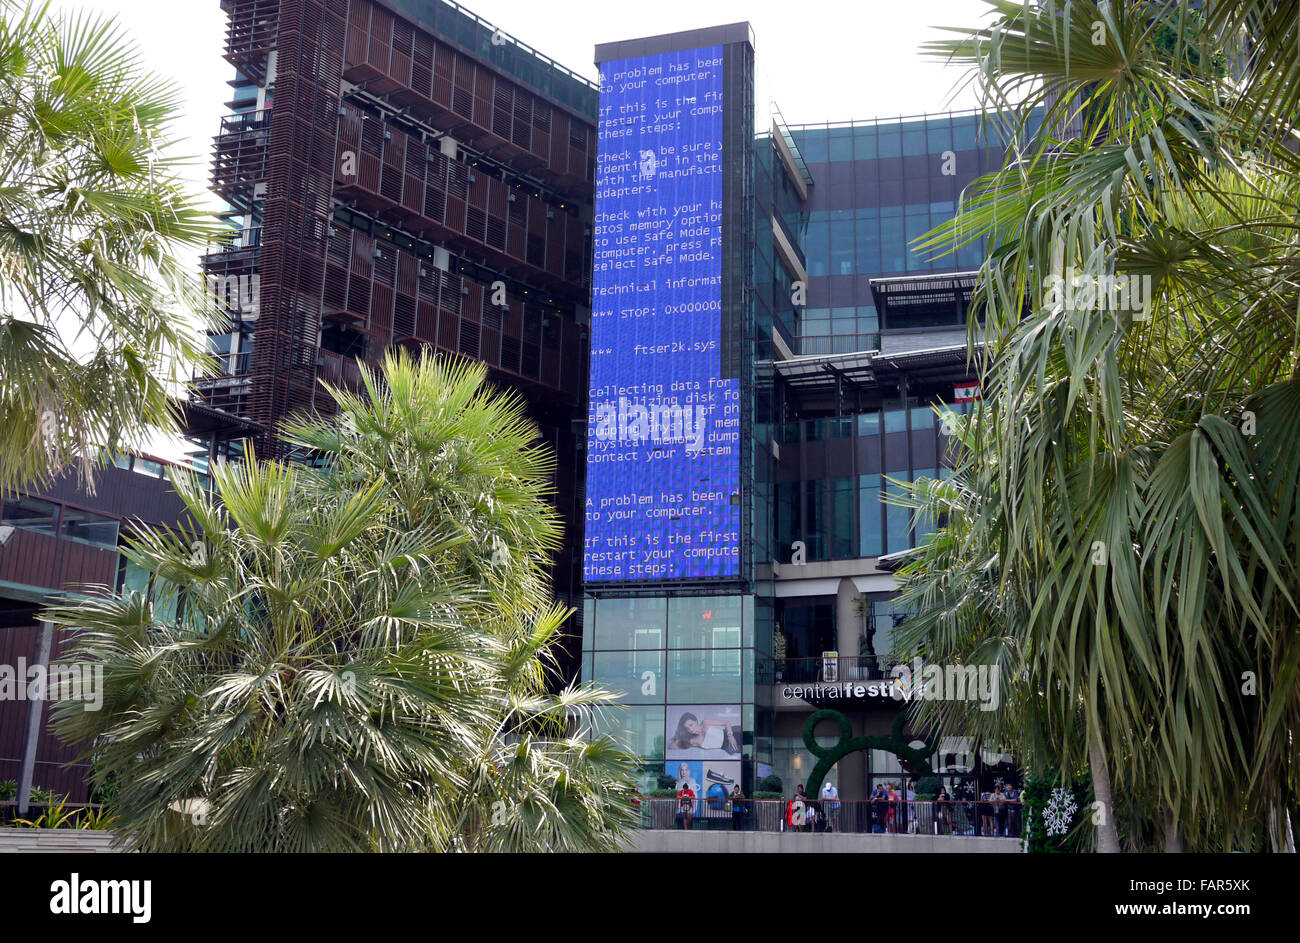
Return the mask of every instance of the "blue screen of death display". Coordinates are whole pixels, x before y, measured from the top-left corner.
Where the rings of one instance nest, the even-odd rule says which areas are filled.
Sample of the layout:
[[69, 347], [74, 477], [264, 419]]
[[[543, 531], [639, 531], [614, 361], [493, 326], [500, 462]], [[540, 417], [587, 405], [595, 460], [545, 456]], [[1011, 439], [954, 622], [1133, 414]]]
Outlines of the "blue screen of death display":
[[722, 376], [721, 324], [723, 161], [723, 54], [720, 46], [608, 62], [602, 65], [595, 213], [591, 375], [588, 426], [584, 578], [589, 581], [635, 581], [733, 577], [739, 575], [739, 381]]

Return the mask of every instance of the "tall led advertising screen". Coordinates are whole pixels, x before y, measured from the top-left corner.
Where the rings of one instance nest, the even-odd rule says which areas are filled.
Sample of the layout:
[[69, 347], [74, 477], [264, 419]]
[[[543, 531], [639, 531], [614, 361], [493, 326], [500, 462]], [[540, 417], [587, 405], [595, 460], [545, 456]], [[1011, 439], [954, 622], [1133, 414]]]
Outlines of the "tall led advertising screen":
[[593, 582], [732, 578], [739, 575], [740, 500], [739, 473], [740, 392], [738, 379], [722, 377], [723, 49], [716, 46], [602, 63], [594, 227], [594, 269], [586, 491], [585, 580]]

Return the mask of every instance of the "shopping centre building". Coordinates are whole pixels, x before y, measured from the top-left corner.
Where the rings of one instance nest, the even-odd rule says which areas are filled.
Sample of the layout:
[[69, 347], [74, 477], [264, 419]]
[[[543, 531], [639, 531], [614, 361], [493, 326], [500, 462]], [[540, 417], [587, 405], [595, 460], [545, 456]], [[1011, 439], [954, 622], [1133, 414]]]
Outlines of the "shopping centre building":
[[[906, 481], [945, 475], [948, 436], [936, 411], [965, 412], [978, 393], [966, 310], [984, 247], [976, 241], [935, 259], [908, 248], [917, 238], [953, 216], [962, 188], [1002, 164], [1009, 145], [993, 122], [969, 113], [788, 127], [775, 107], [754, 102], [755, 39], [746, 23], [597, 46], [602, 81], [596, 170], [591, 371], [585, 485], [583, 676], [620, 690], [629, 708], [607, 722], [646, 760], [644, 787], [661, 774], [717, 790], [739, 782], [747, 795], [773, 772], [789, 793], [817, 764], [802, 735], [814, 709], [838, 709], [856, 734], [878, 734], [886, 746], [926, 746], [914, 731], [893, 729], [903, 704], [896, 686], [878, 683], [896, 675], [895, 629], [904, 618], [891, 568], [933, 526], [886, 502]], [[887, 748], [848, 753], [830, 774], [845, 798], [865, 798], [874, 785], [929, 771], [946, 778], [950, 792], [1014, 774], [1009, 754], [953, 741], [935, 744], [928, 771]], [[818, 730], [820, 748], [834, 745], [840, 731], [830, 721]]]
[[[892, 566], [931, 526], [886, 502], [902, 482], [944, 475], [948, 439], [934, 409], [965, 411], [978, 393], [966, 311], [983, 248], [977, 242], [932, 259], [908, 247], [921, 234], [953, 216], [962, 188], [1003, 162], [1009, 143], [987, 115], [953, 114], [793, 126], [756, 94], [757, 38], [745, 23], [598, 45], [599, 84], [585, 79], [449, 0], [220, 0], [229, 18], [225, 56], [237, 73], [215, 147], [212, 188], [226, 201], [231, 237], [203, 260], [227, 325], [211, 337], [223, 370], [202, 382], [186, 416], [197, 470], [254, 440], [261, 455], [280, 452], [277, 428], [296, 411], [329, 408], [319, 381], [358, 388], [359, 368], [398, 344], [479, 360], [497, 385], [519, 391], [557, 460], [553, 495], [568, 538], [555, 561], [555, 595], [575, 610], [564, 672], [622, 691], [627, 708], [607, 722], [644, 760], [646, 789], [663, 773], [751, 791], [770, 773], [792, 788], [816, 763], [801, 734], [815, 708], [840, 710], [856, 734], [890, 735], [903, 704], [882, 684], [893, 673], [899, 608]], [[0, 544], [0, 597], [22, 599], [8, 610], [29, 629], [11, 654], [36, 657], [35, 611], [48, 587], [15, 583], [28, 537]], [[959, 783], [1013, 774], [1009, 755], [956, 741], [932, 745], [931, 771]], [[49, 553], [83, 552], [69, 511], [35, 514], [30, 496], [0, 505], [4, 525], [48, 537]], [[846, 800], [907, 773], [894, 751], [874, 750], [844, 756], [832, 776]], [[25, 706], [0, 705], [0, 764], [38, 754]], [[125, 516], [96, 502], [94, 512], [113, 522], [110, 552]], [[59, 507], [90, 510], [68, 487]]]

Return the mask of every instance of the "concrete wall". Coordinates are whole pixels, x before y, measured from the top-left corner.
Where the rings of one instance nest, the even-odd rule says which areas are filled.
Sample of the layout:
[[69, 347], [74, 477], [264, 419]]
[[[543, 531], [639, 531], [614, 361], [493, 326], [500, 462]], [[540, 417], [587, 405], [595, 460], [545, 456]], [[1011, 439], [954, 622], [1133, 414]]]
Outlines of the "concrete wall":
[[635, 834], [625, 847], [625, 851], [647, 853], [983, 853], [1021, 853], [1021, 839], [887, 834], [813, 834], [765, 832], [692, 831], [666, 830], [643, 830]]
[[97, 830], [14, 828], [0, 828], [0, 854], [14, 853], [112, 853], [121, 850], [110, 846], [116, 835], [112, 832]]

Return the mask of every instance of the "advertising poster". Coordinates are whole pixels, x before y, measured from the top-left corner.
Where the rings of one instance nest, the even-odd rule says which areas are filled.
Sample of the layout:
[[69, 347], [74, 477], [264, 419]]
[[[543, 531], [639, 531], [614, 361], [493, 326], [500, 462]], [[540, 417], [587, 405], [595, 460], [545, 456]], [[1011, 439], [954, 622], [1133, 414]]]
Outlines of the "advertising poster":
[[727, 800], [735, 786], [741, 784], [741, 762], [736, 760], [706, 761], [669, 761], [665, 763], [665, 773], [674, 778], [676, 791], [680, 791], [687, 784], [698, 798], [695, 815], [728, 814]]
[[740, 760], [741, 735], [741, 709], [739, 705], [677, 705], [666, 708], [666, 758], [670, 760]]

